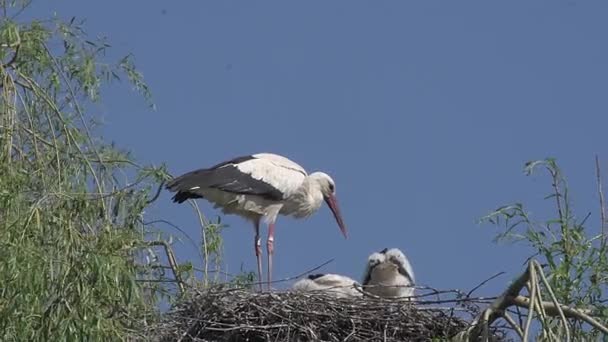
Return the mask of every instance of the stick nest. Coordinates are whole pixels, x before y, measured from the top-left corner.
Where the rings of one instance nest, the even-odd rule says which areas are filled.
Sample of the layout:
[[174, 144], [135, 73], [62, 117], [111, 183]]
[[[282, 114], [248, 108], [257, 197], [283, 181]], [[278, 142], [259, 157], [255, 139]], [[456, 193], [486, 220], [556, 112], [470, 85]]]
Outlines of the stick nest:
[[[233, 342], [248, 341], [252, 342], [261, 341], [429, 341], [435, 338], [445, 340], [470, 326], [465, 316], [473, 316], [479, 312], [475, 303], [461, 300], [422, 300], [418, 297], [416, 302], [383, 299], [366, 296], [358, 298], [337, 298], [322, 292], [296, 292], [292, 291], [265, 293], [260, 293], [245, 289], [234, 289], [222, 287], [213, 287], [203, 290], [193, 289], [169, 312], [165, 315], [160, 323], [150, 328], [147, 334], [149, 338], [159, 341], [229, 341]], [[455, 305], [445, 306], [449, 302]], [[440, 296], [438, 291], [435, 296]]]

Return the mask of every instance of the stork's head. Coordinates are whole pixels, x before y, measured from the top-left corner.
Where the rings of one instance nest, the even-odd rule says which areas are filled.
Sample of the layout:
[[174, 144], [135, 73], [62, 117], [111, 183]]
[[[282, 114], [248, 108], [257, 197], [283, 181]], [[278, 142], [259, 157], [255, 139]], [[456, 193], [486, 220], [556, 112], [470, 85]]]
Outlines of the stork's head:
[[383, 262], [385, 259], [385, 255], [382, 253], [374, 252], [376, 253], [372, 253], [368, 258], [368, 267], [371, 268], [372, 268]]
[[322, 194], [325, 201], [330, 208], [345, 238], [347, 238], [347, 231], [341, 215], [339, 206], [336, 195], [336, 188], [335, 183], [331, 177], [325, 173], [321, 172], [314, 172], [309, 177], [316, 185]]
[[405, 273], [404, 276], [407, 276], [413, 284], [415, 282], [415, 278], [412, 267], [409, 261], [401, 250], [397, 248], [392, 248], [385, 252], [386, 260], [395, 265], [397, 265], [400, 270], [400, 273]]
[[315, 172], [310, 174], [309, 178], [314, 181], [325, 198], [330, 195], [335, 195], [336, 191], [335, 181], [327, 174], [323, 172]]
[[373, 252], [368, 258], [363, 277], [363, 285], [368, 285], [371, 280], [372, 273], [373, 271], [376, 267], [384, 262], [386, 257], [382, 252]]
[[404, 265], [407, 261], [406, 257], [405, 256], [402, 251], [396, 248], [392, 248], [384, 253], [386, 255], [386, 259], [389, 261], [399, 265]]

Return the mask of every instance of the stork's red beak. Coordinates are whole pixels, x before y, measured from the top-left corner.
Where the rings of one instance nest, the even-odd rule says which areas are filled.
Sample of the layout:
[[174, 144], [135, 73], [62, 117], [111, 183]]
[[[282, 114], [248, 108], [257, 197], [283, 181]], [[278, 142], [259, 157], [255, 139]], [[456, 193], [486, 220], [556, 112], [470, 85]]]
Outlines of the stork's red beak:
[[337, 222], [337, 223], [345, 238], [348, 238], [346, 228], [341, 215], [337, 199], [333, 194], [329, 194], [331, 195], [325, 197], [326, 202], [330, 208]]

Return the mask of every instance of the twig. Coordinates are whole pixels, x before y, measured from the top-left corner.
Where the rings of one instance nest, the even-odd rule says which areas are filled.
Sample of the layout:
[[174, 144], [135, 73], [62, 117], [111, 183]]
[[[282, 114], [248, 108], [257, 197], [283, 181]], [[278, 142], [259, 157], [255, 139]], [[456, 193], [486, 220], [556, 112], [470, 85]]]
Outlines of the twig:
[[601, 179], [601, 175], [600, 164], [598, 155], [595, 155], [596, 172], [596, 176], [599, 196], [600, 208], [601, 231], [605, 241], [606, 237], [606, 230], [605, 226], [606, 222], [605, 215], [605, 209], [604, 198]]
[[[85, 116], [76, 97], [75, 92], [70, 81], [62, 69], [58, 61], [44, 42], [43, 45], [47, 53], [49, 58], [53, 61], [56, 71], [63, 79], [72, 99], [72, 102], [76, 111], [77, 112], [84, 130], [91, 149], [99, 161], [102, 167], [106, 168], [99, 153], [99, 151], [95, 145], [93, 138], [85, 119]], [[102, 194], [103, 183], [98, 180], [95, 171], [91, 170], [98, 184], [98, 192]], [[105, 202], [102, 198], [100, 202], [102, 205], [106, 219], [108, 214]], [[72, 140], [76, 141], [77, 140], [72, 137]], [[61, 112], [57, 109], [58, 114]]]
[[203, 244], [204, 262], [203, 266], [204, 270], [204, 285], [207, 286], [208, 282], [209, 256], [207, 240], [206, 233], [206, 229], [205, 229], [208, 225], [208, 223], [197, 204], [194, 200], [188, 200], [189, 203], [197, 214], [201, 228], [202, 239]]
[[29, 8], [33, 0], [25, 0], [27, 1], [23, 1], [20, 8], [12, 15], [11, 14], [11, 19], [15, 19], [17, 17], [22, 13], [28, 8]]
[[484, 285], [488, 282], [492, 280], [505, 273], [506, 272], [502, 271], [498, 273], [497, 273], [494, 275], [483, 281], [482, 282], [467, 293], [466, 297], [470, 297], [471, 294], [478, 289]]
[[[159, 219], [151, 221], [144, 222], [144, 221], [140, 219], [139, 221], [145, 226], [151, 225], [159, 223], [163, 223], [166, 224], [175, 229], [185, 236], [190, 243], [191, 243], [193, 247], [197, 249], [197, 253], [198, 255], [201, 259], [202, 262], [203, 260], [204, 262], [203, 257], [198, 249], [198, 248], [195, 241], [182, 229], [178, 226], [167, 220], [161, 219]], [[204, 269], [199, 271], [204, 272]]]
[[[95, 185], [99, 194], [103, 194], [103, 185], [98, 176], [97, 173], [93, 167], [91, 161], [87, 156], [69, 129], [70, 126], [57, 106], [41, 86], [36, 83], [37, 82], [26, 75], [19, 73], [18, 75], [28, 82], [32, 87], [34, 92], [44, 100], [61, 121], [66, 135], [66, 139], [71, 140], [74, 144], [74, 146], [81, 155], [95, 182]], [[108, 215], [107, 207], [105, 201], [100, 201], [105, 219]], [[55, 146], [55, 150], [57, 157], [58, 170], [60, 169], [59, 154], [59, 148]], [[52, 121], [48, 113], [47, 112], [46, 115], [50, 125]], [[53, 138], [56, 143], [56, 136], [53, 131]]]
[[162, 188], [165, 183], [164, 179], [159, 185], [159, 186], [155, 195], [150, 199], [146, 201], [146, 204], [150, 204], [154, 202], [159, 197], [162, 190]]
[[546, 166], [546, 168], [550, 174], [552, 178], [552, 186], [554, 190], [554, 195], [556, 200], [556, 204], [558, 211], [558, 213], [562, 227], [566, 224], [563, 220], [564, 216], [561, 202], [560, 197], [562, 196], [560, 192], [559, 186], [560, 176], [559, 172], [557, 169]]
[[[297, 279], [302, 277], [305, 275], [315, 271], [325, 266], [334, 261], [334, 259], [333, 258], [313, 268], [294, 276], [292, 276], [278, 280], [271, 281], [271, 284], [285, 282]], [[253, 282], [255, 283], [251, 283], [251, 285], [257, 285], [264, 284], [267, 282], [261, 282], [263, 283], [257, 282]]]
[[317, 266], [306, 271], [295, 276], [289, 277], [282, 280], [279, 281], [288, 281], [297, 279], [305, 275], [315, 271], [329, 264], [335, 260], [332, 258]]

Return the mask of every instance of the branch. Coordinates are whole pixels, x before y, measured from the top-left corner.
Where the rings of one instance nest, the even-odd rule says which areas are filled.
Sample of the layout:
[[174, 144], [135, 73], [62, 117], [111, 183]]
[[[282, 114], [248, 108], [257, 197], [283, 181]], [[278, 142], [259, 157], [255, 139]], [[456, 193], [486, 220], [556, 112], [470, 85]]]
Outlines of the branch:
[[[601, 324], [591, 316], [600, 315], [596, 312], [588, 309], [577, 309], [558, 303], [555, 296], [542, 272], [542, 268], [536, 260], [529, 261], [527, 270], [520, 275], [500, 296], [473, 321], [468, 329], [458, 334], [457, 337], [460, 340], [468, 339], [470, 341], [476, 341], [482, 336], [484, 341], [488, 341], [488, 328], [493, 322], [500, 318], [504, 318], [511, 326], [514, 323], [512, 319], [505, 318], [505, 314], [508, 308], [512, 306], [528, 309], [528, 318], [525, 324], [526, 326], [524, 330], [519, 329], [518, 333], [523, 333], [523, 341], [527, 341], [527, 334], [532, 315], [535, 308], [540, 312], [549, 316], [561, 318], [568, 335], [569, 335], [566, 318], [576, 319], [587, 323], [605, 334], [608, 334], [608, 328]], [[537, 297], [537, 293], [540, 289], [537, 278], [539, 271], [541, 280], [549, 292], [552, 301], [543, 301]], [[526, 285], [530, 281], [530, 292], [531, 298], [526, 297], [519, 294]]]
[[158, 240], [154, 241], [150, 241], [146, 243], [149, 246], [160, 246], [164, 247], [167, 256], [168, 262], [174, 274], [175, 279], [177, 282], [181, 293], [183, 293], [185, 289], [184, 287], [184, 283], [178, 270], [178, 265], [174, 254], [172, 249], [167, 242]]
[[162, 190], [163, 186], [165, 183], [164, 179], [159, 185], [159, 186], [155, 195], [150, 199], [146, 201], [146, 204], [150, 204], [154, 202], [159, 197]]
[[[548, 281], [545, 276], [542, 268], [537, 261], [533, 261], [532, 265], [535, 267], [540, 275], [542, 281], [550, 295], [553, 303], [555, 305], [559, 308], [559, 303]], [[567, 321], [565, 316], [561, 309], [558, 312], [558, 313], [564, 324], [564, 329], [565, 327], [566, 333], [567, 341], [570, 341], [570, 334]], [[541, 308], [544, 307], [540, 304]], [[541, 301], [538, 302], [541, 303]]]
[[[497, 298], [472, 324], [472, 328], [469, 336], [476, 337], [480, 335], [484, 328], [482, 327], [491, 325], [496, 319], [500, 318], [507, 307], [511, 306], [510, 298], [518, 295], [529, 280], [529, 272], [527, 271], [521, 275], [504, 291], [502, 295]], [[487, 319], [483, 320], [485, 316]]]
[[[553, 302], [543, 301], [540, 304], [549, 316], [560, 317], [560, 309], [566, 317], [581, 320], [587, 323], [606, 334], [608, 334], [608, 329], [589, 315], [595, 314], [592, 310], [586, 309], [577, 309], [561, 304], [557, 307]], [[508, 299], [511, 305], [513, 305], [524, 308], [528, 308], [530, 304], [530, 298], [520, 295]]]
[[520, 327], [507, 312], [504, 312], [502, 316], [503, 319], [509, 323], [509, 324], [517, 333], [523, 340], [524, 337], [524, 333], [521, 329]]

